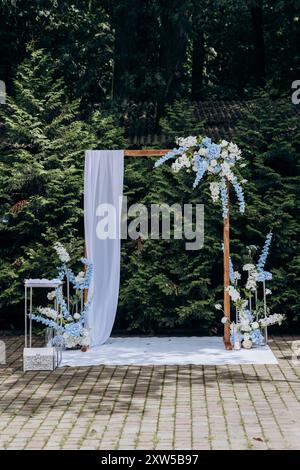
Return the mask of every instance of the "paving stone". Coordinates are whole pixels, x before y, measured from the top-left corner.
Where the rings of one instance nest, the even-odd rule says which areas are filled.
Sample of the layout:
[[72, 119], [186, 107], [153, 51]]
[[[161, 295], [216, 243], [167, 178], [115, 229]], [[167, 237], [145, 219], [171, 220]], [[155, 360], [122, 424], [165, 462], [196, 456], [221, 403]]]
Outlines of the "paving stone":
[[[1, 366], [0, 385], [0, 449], [7, 449], [174, 449], [260, 449], [300, 449], [300, 365], [291, 363], [291, 342], [300, 337], [271, 337], [270, 344], [279, 361], [279, 365], [185, 366], [158, 366], [132, 367], [98, 366], [83, 368], [59, 368], [52, 372], [22, 372], [22, 357], [23, 339], [19, 337], [4, 337], [8, 353], [8, 365]], [[40, 340], [36, 337], [34, 345], [38, 345]]]

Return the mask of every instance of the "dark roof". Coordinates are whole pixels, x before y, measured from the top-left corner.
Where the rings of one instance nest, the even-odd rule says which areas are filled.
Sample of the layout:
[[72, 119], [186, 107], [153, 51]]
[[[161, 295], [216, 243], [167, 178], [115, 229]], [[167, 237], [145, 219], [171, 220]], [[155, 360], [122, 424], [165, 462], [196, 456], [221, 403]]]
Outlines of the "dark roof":
[[[224, 138], [231, 139], [235, 136], [238, 123], [242, 117], [244, 111], [249, 110], [254, 102], [250, 101], [205, 101], [194, 103], [197, 115], [200, 121], [204, 121], [205, 134], [210, 136], [215, 140], [219, 140]], [[158, 131], [156, 106], [151, 103], [128, 103], [124, 109], [122, 123], [126, 130], [126, 135], [130, 146], [141, 147], [139, 146], [162, 145], [167, 143], [168, 139]], [[292, 107], [292, 112], [300, 117], [300, 105]]]
[[[240, 101], [204, 101], [194, 103], [197, 115], [200, 121], [204, 121], [205, 133], [216, 140], [224, 138], [231, 138], [235, 133], [236, 126], [242, 115], [243, 111], [247, 108], [250, 102]], [[136, 146], [164, 144], [168, 140], [165, 136], [157, 131], [157, 111], [156, 106], [152, 103], [127, 103], [123, 108], [122, 117], [123, 115], [122, 123], [126, 130], [126, 135], [130, 144]]]

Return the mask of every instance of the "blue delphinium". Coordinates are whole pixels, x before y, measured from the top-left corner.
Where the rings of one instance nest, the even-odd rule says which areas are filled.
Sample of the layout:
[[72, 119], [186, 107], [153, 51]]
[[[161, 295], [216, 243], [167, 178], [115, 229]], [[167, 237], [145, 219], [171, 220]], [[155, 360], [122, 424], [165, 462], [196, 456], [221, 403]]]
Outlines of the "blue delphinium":
[[162, 165], [163, 164], [167, 161], [178, 156], [183, 154], [187, 149], [186, 147], [181, 147], [177, 149], [177, 148], [172, 149], [172, 150], [157, 160], [154, 165], [155, 168]]
[[259, 282], [267, 281], [268, 280], [272, 280], [272, 273], [267, 271], [261, 270], [263, 271], [258, 272], [256, 279]]
[[81, 258], [81, 262], [86, 265], [87, 265], [87, 269], [85, 273], [85, 276], [79, 280], [76, 277], [71, 269], [67, 268], [65, 269], [65, 273], [69, 280], [77, 290], [83, 290], [88, 288], [90, 284], [92, 278], [93, 272], [93, 266], [91, 262], [90, 262], [85, 258]]
[[273, 234], [271, 230], [266, 237], [266, 239], [263, 248], [256, 267], [257, 267], [258, 272], [263, 271], [269, 252], [270, 246], [272, 239]]
[[226, 183], [224, 179], [223, 178], [221, 184], [220, 189], [220, 193], [222, 205], [223, 218], [226, 219], [226, 218], [228, 214], [228, 195], [227, 190]]
[[240, 213], [244, 213], [245, 211], [245, 202], [243, 190], [241, 186], [238, 182], [235, 182], [233, 185], [238, 201]]
[[32, 314], [31, 318], [34, 320], [39, 322], [43, 324], [48, 327], [52, 328], [55, 330], [59, 331], [63, 330], [63, 327], [62, 327], [56, 322], [55, 321], [42, 316], [43, 315], [38, 315]]
[[197, 172], [196, 177], [193, 184], [193, 188], [196, 188], [204, 175], [208, 167], [208, 162], [202, 159], [201, 157], [197, 156], [195, 159], [195, 165], [197, 169]]

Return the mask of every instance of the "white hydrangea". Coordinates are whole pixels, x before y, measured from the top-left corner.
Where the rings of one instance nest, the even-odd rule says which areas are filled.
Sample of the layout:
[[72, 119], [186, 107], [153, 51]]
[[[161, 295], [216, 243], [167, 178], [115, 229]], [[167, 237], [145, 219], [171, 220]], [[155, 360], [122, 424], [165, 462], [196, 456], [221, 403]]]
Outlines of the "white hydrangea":
[[255, 265], [254, 264], [248, 263], [249, 264], [245, 264], [243, 267], [243, 271], [251, 271], [255, 269]]
[[69, 333], [65, 332], [64, 331], [63, 336], [66, 348], [71, 349], [69, 348], [74, 348], [82, 346], [88, 346], [89, 344], [89, 332], [88, 330], [84, 328], [81, 333], [80, 337], [70, 335]]
[[197, 137], [195, 136], [189, 136], [185, 138], [183, 137], [177, 137], [175, 140], [176, 144], [180, 146], [181, 147], [191, 147], [196, 145], [197, 143]]
[[241, 322], [240, 327], [241, 331], [246, 332], [250, 332], [251, 330], [251, 326], [248, 320], [247, 322], [246, 320]]
[[199, 156], [204, 156], [205, 158], [208, 154], [208, 149], [206, 148], [200, 148], [197, 153]]

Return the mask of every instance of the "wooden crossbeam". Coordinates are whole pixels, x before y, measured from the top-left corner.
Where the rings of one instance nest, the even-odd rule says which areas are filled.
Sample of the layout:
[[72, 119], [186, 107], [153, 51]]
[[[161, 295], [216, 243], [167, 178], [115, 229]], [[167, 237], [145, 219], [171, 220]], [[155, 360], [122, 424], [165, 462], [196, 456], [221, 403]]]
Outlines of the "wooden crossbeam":
[[137, 150], [133, 150], [128, 149], [124, 150], [124, 156], [127, 157], [137, 157], [156, 156], [163, 156], [169, 152], [171, 150], [169, 149], [165, 149], [161, 150], [157, 149], [151, 149]]

